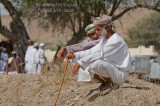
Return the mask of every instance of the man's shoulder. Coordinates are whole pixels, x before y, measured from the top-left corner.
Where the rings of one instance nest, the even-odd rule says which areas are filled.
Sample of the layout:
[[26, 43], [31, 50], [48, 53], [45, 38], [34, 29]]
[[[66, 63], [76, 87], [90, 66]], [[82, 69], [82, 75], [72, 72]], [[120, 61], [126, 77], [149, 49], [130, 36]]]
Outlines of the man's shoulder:
[[114, 33], [114, 39], [121, 40], [119, 41], [124, 41], [124, 40], [121, 36], [116, 33]]
[[114, 33], [111, 38], [110, 40], [109, 38], [109, 42], [116, 43], [120, 42], [118, 43], [124, 43], [124, 41], [122, 37], [121, 37], [116, 33]]

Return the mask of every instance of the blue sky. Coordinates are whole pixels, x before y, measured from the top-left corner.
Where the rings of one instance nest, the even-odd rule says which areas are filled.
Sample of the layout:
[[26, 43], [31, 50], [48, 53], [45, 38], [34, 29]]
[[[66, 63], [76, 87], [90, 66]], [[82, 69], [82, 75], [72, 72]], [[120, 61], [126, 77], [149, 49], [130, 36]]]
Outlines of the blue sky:
[[3, 5], [3, 4], [0, 3], [0, 7], [1, 15], [9, 15], [8, 11], [7, 11]]

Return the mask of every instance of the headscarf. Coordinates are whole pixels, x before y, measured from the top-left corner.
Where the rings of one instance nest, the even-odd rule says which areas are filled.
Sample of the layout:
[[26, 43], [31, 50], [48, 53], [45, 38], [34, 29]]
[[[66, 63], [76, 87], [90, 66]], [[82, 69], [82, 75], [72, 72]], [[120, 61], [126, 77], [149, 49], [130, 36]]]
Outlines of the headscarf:
[[90, 24], [85, 28], [85, 32], [88, 34], [96, 32], [94, 24], [92, 24], [94, 23]]
[[111, 26], [112, 24], [112, 17], [111, 16], [103, 15], [102, 16], [94, 18], [93, 21], [93, 23], [95, 26], [100, 25], [104, 25]]
[[32, 39], [31, 41], [30, 39], [26, 42], [31, 43], [32, 43]]
[[38, 43], [34, 43], [34, 47], [38, 47]]

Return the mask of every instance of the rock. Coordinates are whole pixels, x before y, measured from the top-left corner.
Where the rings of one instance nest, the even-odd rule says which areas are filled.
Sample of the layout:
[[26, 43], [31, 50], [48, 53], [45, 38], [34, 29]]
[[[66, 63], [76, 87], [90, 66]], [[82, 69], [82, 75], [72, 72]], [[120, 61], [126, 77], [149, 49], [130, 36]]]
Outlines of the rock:
[[156, 101], [157, 104], [160, 104], [160, 98], [157, 98]]
[[76, 104], [77, 103], [72, 103], [67, 106], [75, 106]]
[[69, 105], [70, 101], [71, 100], [67, 100], [66, 104]]
[[51, 98], [49, 97], [46, 98], [47, 100]]
[[78, 92], [78, 90], [74, 90], [74, 92]]
[[65, 91], [70, 93], [74, 91], [70, 89], [69, 89], [68, 89]]

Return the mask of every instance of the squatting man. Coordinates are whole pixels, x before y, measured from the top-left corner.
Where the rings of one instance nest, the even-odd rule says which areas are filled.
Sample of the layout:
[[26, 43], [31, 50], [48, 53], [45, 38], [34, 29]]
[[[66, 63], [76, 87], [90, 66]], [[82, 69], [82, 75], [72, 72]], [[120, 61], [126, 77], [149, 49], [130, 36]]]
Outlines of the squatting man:
[[72, 59], [72, 61], [76, 63], [73, 68], [72, 73], [74, 75], [78, 73], [78, 81], [90, 82], [91, 81], [99, 81], [101, 84], [97, 90], [99, 90], [101, 94], [106, 94], [112, 90], [112, 84], [120, 85], [124, 83], [127, 79], [129, 70], [130, 70], [131, 66], [131, 59], [129, 51], [127, 46], [124, 40], [117, 34], [113, 31], [111, 27], [112, 25], [112, 19], [110, 16], [102, 15], [104, 16], [94, 18], [93, 21], [94, 26], [95, 24], [96, 34], [102, 38], [98, 44], [91, 48], [90, 49], [74, 53], [71, 52], [67, 54], [66, 59]]

